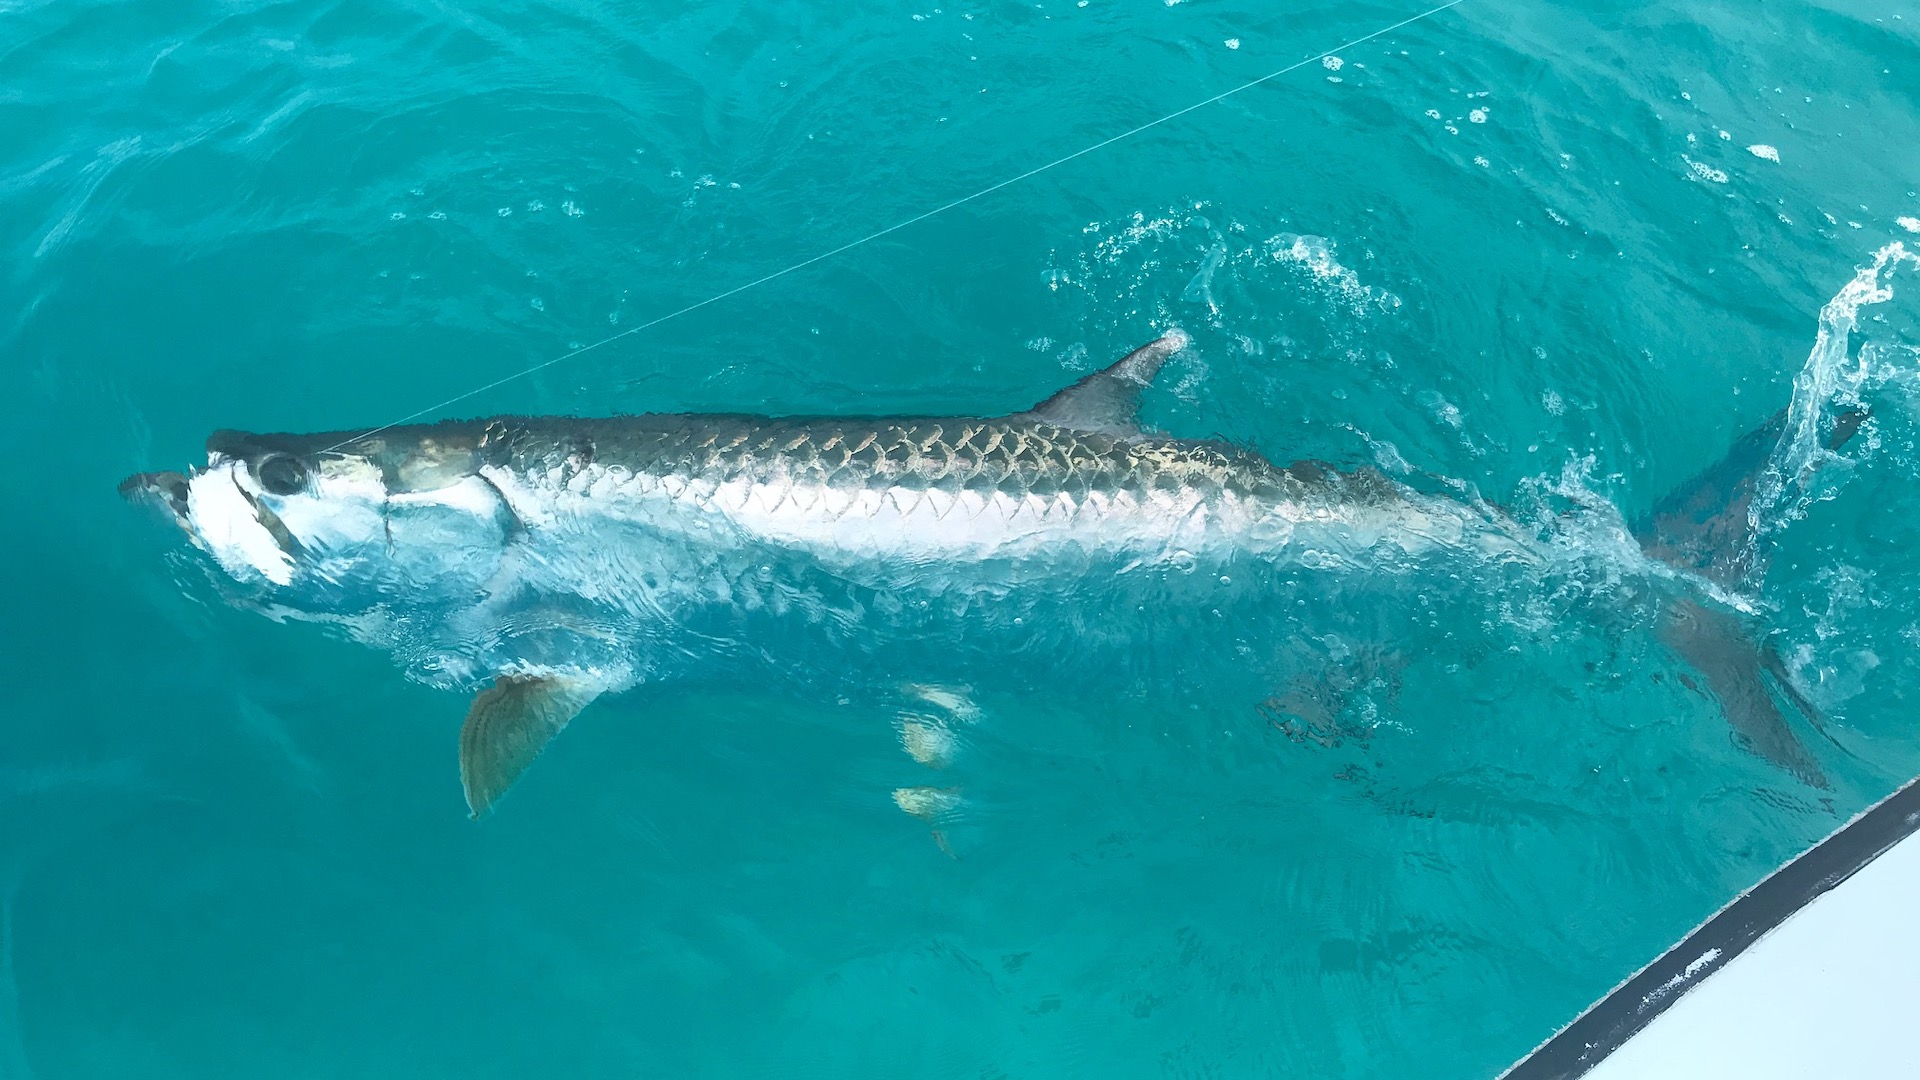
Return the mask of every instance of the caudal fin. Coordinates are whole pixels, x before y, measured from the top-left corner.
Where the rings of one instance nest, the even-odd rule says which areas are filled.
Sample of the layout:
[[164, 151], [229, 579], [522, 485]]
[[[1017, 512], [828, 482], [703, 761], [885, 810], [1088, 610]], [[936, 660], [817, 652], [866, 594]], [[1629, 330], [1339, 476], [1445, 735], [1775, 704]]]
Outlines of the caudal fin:
[[[1817, 728], [1820, 718], [1811, 703], [1794, 687], [1777, 652], [1755, 632], [1749, 622], [1728, 611], [1685, 598], [1670, 606], [1660, 628], [1663, 641], [1700, 674], [1728, 721], [1751, 750], [1815, 787], [1828, 787], [1823, 770], [1794, 731], [1781, 707], [1782, 700]], [[1678, 488], [1635, 525], [1635, 536], [1649, 556], [1723, 585], [1740, 587], [1764, 569], [1764, 556], [1755, 540], [1751, 505], [1760, 480], [1786, 428], [1787, 414], [1784, 410], [1734, 444], [1728, 455]], [[1856, 407], [1837, 413], [1825, 442], [1828, 450], [1838, 450], [1859, 430], [1869, 414]]]

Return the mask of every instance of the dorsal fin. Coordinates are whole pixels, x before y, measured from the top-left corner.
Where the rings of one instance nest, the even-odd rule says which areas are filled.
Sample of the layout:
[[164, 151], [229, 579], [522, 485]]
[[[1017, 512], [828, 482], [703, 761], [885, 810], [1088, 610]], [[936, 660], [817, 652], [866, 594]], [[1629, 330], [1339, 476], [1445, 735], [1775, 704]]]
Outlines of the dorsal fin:
[[1138, 414], [1142, 392], [1152, 381], [1166, 361], [1191, 343], [1187, 334], [1178, 328], [1135, 350], [1108, 367], [1085, 377], [1017, 416], [1075, 430], [1099, 431], [1123, 436], [1140, 434]]

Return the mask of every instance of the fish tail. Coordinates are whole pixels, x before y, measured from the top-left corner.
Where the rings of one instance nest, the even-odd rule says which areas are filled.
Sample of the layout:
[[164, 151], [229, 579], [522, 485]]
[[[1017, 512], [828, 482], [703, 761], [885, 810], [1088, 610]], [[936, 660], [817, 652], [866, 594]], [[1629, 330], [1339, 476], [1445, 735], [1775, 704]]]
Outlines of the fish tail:
[[[1824, 771], [1792, 728], [1781, 702], [1824, 735], [1825, 730], [1818, 710], [1793, 683], [1776, 648], [1745, 618], [1694, 599], [1678, 599], [1669, 606], [1660, 628], [1664, 642], [1703, 677], [1706, 693], [1716, 700], [1740, 740], [1751, 750], [1815, 787], [1828, 787]], [[1635, 532], [1648, 555], [1726, 586], [1738, 588], [1765, 570], [1753, 505], [1762, 476], [1770, 467], [1787, 429], [1788, 411], [1783, 410], [1735, 443], [1725, 458], [1682, 485], [1656, 506]], [[1857, 405], [1836, 412], [1822, 444], [1836, 452], [1857, 434], [1870, 413]]]

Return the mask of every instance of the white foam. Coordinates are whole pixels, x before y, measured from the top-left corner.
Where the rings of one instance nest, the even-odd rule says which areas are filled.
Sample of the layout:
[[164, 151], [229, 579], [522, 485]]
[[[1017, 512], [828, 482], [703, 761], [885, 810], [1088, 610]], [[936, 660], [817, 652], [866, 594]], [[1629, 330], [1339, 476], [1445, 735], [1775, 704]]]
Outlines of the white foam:
[[1390, 309], [1399, 307], [1400, 299], [1384, 289], [1377, 291], [1362, 283], [1357, 274], [1336, 260], [1332, 243], [1325, 238], [1309, 234], [1282, 233], [1268, 240], [1267, 247], [1270, 257], [1276, 261], [1293, 263], [1305, 268], [1318, 280], [1331, 286], [1340, 294], [1356, 302], [1356, 306], [1369, 302]]
[[1719, 184], [1726, 184], [1729, 178], [1726, 172], [1694, 160], [1682, 154], [1682, 160], [1686, 162], [1693, 178], [1704, 181]]

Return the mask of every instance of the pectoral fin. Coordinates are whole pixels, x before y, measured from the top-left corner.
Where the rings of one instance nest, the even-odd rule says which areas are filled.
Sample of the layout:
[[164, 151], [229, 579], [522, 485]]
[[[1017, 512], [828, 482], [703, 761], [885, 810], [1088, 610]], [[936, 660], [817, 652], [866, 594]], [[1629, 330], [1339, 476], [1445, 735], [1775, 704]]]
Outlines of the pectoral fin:
[[462, 783], [472, 819], [479, 820], [576, 714], [601, 693], [599, 688], [577, 680], [556, 676], [503, 675], [473, 700], [462, 731], [460, 753]]

